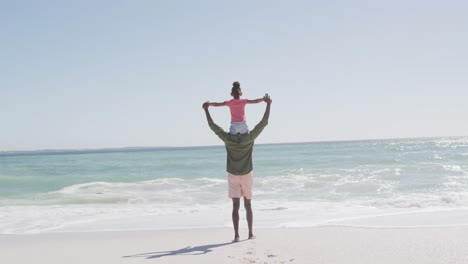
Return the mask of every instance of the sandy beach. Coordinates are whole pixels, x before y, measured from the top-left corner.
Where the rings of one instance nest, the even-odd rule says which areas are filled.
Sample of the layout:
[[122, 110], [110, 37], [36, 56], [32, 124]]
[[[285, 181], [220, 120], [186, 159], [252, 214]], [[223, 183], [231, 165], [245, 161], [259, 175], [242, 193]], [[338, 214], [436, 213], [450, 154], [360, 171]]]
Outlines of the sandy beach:
[[[0, 248], [1, 262], [7, 264], [46, 263], [50, 264], [59, 263], [98, 263], [102, 264], [131, 263], [337, 263], [422, 263], [468, 263], [468, 226], [422, 227], [398, 228], [368, 228], [337, 226], [324, 226], [320, 227], [256, 229], [257, 240], [244, 240], [238, 243], [231, 243], [232, 229], [226, 228], [187, 229], [145, 231], [62, 233], [34, 234], [30, 235], [0, 235]], [[247, 233], [243, 229], [242, 234]]]

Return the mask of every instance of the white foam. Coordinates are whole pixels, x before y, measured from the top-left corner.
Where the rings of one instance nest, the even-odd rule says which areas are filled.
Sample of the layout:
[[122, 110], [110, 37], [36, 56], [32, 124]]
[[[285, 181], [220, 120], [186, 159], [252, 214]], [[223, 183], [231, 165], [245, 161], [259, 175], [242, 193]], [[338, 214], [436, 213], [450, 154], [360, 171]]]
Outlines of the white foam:
[[443, 168], [448, 171], [461, 172], [463, 171], [461, 166], [457, 165], [443, 165]]
[[[95, 231], [156, 229], [189, 228], [230, 226], [231, 202], [227, 197], [223, 199], [218, 197], [217, 202], [208, 204], [196, 202], [189, 204], [144, 204], [146, 203], [108, 205], [104, 204], [97, 205], [87, 204], [76, 205], [24, 206], [6, 206], [0, 207], [0, 234], [10, 234], [52, 232], [65, 232], [72, 231], [76, 232]], [[338, 224], [378, 226], [386, 225], [391, 226], [392, 221], [382, 220], [383, 216], [421, 212], [433, 211], [445, 214], [451, 210], [460, 210], [466, 207], [467, 203], [463, 206], [457, 206], [461, 200], [468, 201], [468, 195], [449, 194], [438, 200], [424, 196], [417, 197], [410, 201], [407, 196], [391, 202], [383, 200], [371, 202], [352, 200], [335, 203], [327, 201], [283, 201], [271, 199], [254, 199], [253, 204], [256, 227], [293, 227]], [[444, 225], [460, 223], [452, 221], [448, 218], [436, 218], [431, 224]], [[412, 220], [411, 225], [427, 225], [423, 217], [418, 220]], [[241, 226], [245, 226], [245, 214], [241, 211]], [[372, 219], [379, 221], [373, 223]]]

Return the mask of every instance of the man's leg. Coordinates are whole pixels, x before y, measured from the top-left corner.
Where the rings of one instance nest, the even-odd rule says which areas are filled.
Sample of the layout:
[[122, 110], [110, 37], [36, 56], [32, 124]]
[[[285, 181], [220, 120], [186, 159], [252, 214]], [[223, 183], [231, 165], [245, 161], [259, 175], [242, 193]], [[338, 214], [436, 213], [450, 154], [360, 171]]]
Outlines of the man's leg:
[[251, 239], [255, 238], [255, 236], [253, 234], [253, 213], [251, 203], [251, 199], [248, 199], [244, 197], [244, 205], [246, 212], [247, 223], [248, 223], [249, 234], [248, 238]]
[[240, 202], [240, 198], [232, 198], [233, 203], [232, 218], [235, 234], [235, 236], [233, 242], [238, 242], [239, 240], [239, 212]]

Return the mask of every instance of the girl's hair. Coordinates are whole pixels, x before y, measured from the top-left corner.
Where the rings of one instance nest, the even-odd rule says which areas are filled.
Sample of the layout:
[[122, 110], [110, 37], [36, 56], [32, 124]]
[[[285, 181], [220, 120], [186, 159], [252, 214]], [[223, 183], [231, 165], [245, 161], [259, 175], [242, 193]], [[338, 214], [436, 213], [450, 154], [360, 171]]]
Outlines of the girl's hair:
[[238, 96], [239, 96], [240, 84], [240, 82], [236, 81], [233, 84], [233, 86], [231, 90], [232, 94]]

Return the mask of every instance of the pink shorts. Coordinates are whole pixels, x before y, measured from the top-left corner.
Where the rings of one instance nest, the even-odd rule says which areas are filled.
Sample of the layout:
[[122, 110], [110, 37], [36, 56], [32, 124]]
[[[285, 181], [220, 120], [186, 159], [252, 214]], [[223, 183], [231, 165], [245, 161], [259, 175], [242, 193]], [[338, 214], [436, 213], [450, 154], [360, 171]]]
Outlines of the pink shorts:
[[245, 175], [235, 175], [228, 173], [229, 196], [231, 198], [239, 198], [243, 196], [244, 197], [248, 199], [252, 199], [253, 176], [252, 172], [251, 171], [250, 173], [249, 173]]

